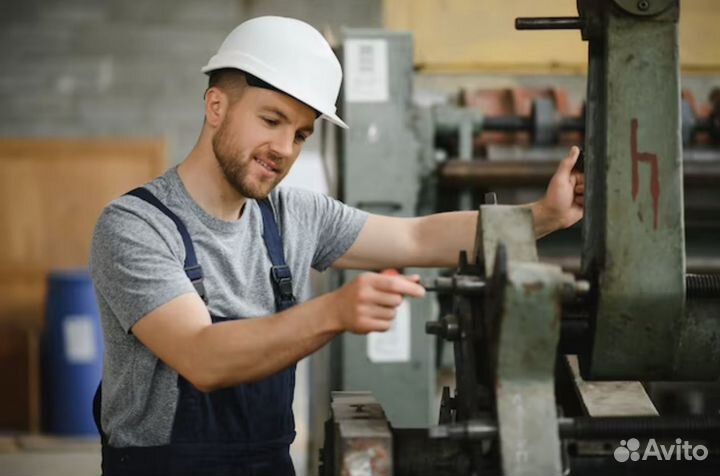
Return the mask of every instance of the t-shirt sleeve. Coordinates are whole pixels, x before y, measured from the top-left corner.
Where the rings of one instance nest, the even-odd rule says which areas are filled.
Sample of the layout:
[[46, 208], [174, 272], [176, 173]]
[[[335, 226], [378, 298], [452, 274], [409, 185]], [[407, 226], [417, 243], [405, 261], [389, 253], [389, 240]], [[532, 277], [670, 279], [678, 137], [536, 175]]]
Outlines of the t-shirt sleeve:
[[302, 216], [303, 220], [314, 228], [314, 235], [315, 248], [312, 259], [312, 267], [319, 271], [323, 271], [333, 264], [336, 260], [346, 253], [355, 241], [367, 220], [368, 214], [361, 210], [349, 206], [333, 198], [321, 193], [313, 192], [297, 188], [287, 188], [284, 192], [291, 196], [292, 212]]
[[[153, 224], [139, 212], [119, 205], [110, 204], [102, 213], [96, 225], [91, 245], [90, 270], [94, 286], [106, 302], [124, 330], [128, 333], [138, 320], [160, 306], [183, 294], [195, 291], [194, 287], [186, 275], [183, 268], [184, 254], [179, 233], [176, 240], [171, 232], [174, 225], [168, 218], [161, 216]], [[147, 213], [161, 213], [155, 210]]]

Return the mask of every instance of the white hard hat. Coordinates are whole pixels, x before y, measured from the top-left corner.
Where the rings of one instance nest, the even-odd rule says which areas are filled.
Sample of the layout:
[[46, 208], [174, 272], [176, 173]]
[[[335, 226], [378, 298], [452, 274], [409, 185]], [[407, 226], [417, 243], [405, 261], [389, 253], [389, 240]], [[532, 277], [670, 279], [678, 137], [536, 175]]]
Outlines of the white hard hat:
[[229, 34], [221, 45], [218, 51], [201, 70], [205, 73], [224, 68], [234, 68], [247, 72], [318, 111], [324, 118], [343, 128], [349, 127], [336, 115], [335, 105], [342, 80], [342, 70], [339, 62], [325, 38], [314, 28], [308, 24], [296, 19], [274, 16], [264, 16], [251, 19], [242, 23]]

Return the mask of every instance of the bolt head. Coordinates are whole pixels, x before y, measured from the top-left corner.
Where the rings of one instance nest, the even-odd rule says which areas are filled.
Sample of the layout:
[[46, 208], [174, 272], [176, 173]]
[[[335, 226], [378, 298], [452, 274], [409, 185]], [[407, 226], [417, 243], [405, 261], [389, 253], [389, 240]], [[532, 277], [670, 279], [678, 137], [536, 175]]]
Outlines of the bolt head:
[[436, 321], [428, 321], [430, 322], [426, 322], [426, 333], [429, 334], [433, 335], [437, 335], [439, 336], [443, 334], [444, 328], [442, 322]]
[[647, 0], [639, 0], [637, 4], [637, 8], [642, 11], [644, 11], [648, 10], [650, 6], [650, 2]]

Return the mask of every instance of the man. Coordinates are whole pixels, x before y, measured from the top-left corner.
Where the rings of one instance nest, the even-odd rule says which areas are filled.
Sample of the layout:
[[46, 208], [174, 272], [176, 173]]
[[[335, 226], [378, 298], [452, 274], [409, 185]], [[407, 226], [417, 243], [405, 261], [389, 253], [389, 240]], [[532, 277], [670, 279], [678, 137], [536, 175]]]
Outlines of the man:
[[[476, 223], [476, 212], [447, 213], [418, 218], [394, 218], [367, 214], [319, 194], [277, 186], [297, 158], [318, 116], [347, 128], [334, 111], [341, 80], [340, 66], [324, 38], [308, 24], [288, 18], [262, 17], [245, 22], [231, 33], [203, 71], [210, 75], [205, 98], [205, 120], [197, 144], [180, 166], [107, 206], [98, 222], [92, 244], [91, 269], [100, 307], [105, 339], [104, 379], [95, 404], [103, 436], [103, 474], [212, 474], [273, 475], [294, 474], [288, 448], [295, 434], [291, 407], [295, 364], [342, 332], [366, 333], [387, 330], [404, 296], [422, 297], [425, 291], [416, 278], [365, 273], [335, 291], [296, 305], [308, 297], [309, 267], [375, 269], [417, 266], [454, 267], [459, 250], [472, 248]], [[576, 222], [582, 215], [582, 179], [571, 172], [578, 153], [575, 147], [558, 169], [543, 200], [531, 205], [538, 237]]]

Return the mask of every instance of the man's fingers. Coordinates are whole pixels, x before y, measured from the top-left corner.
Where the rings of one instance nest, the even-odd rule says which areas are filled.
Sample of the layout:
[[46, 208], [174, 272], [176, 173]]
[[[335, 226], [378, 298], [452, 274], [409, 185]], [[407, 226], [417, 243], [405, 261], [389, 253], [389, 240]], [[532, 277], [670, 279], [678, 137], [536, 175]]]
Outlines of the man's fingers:
[[574, 203], [579, 206], [584, 206], [584, 195], [579, 195], [574, 198]]
[[574, 188], [574, 192], [577, 194], [584, 194], [585, 187], [583, 182], [579, 184], [576, 184]]
[[419, 276], [415, 275], [409, 277], [401, 275], [394, 276], [382, 275], [376, 275], [378, 278], [375, 284], [376, 289], [385, 292], [410, 296], [418, 298], [424, 297], [425, 293], [424, 287], [419, 284]]
[[392, 326], [392, 320], [383, 320], [377, 319], [372, 321], [369, 325], [368, 332], [385, 332], [389, 330]]
[[397, 276], [402, 277], [409, 280], [413, 282], [420, 282], [420, 277], [418, 274], [406, 275], [401, 274], [397, 269], [392, 268], [388, 268], [380, 272], [381, 275], [390, 276]]
[[385, 307], [394, 308], [398, 306], [402, 303], [403, 299], [403, 295], [401, 294], [381, 291], [374, 288], [367, 296], [367, 302], [376, 305]]
[[394, 319], [396, 312], [395, 308], [380, 306], [367, 306], [367, 316], [373, 319], [378, 319], [388, 321]]
[[420, 275], [416, 274], [411, 274], [413, 275], [399, 275], [409, 280], [412, 282], [419, 283], [421, 279]]
[[560, 162], [556, 171], [556, 174], [561, 174], [569, 176], [573, 168], [576, 163], [580, 153], [580, 149], [576, 146], [572, 146], [570, 150], [568, 155]]

